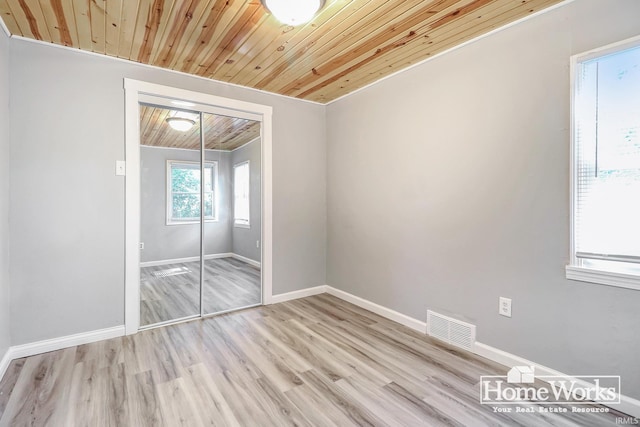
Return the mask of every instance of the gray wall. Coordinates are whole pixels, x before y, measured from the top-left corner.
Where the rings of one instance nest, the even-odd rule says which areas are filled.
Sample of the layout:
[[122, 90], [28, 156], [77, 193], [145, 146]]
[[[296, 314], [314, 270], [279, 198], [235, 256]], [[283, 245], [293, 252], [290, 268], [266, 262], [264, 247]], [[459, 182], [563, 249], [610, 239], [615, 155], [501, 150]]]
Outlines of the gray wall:
[[325, 107], [313, 104], [79, 52], [13, 39], [10, 44], [11, 89], [11, 176], [12, 184], [10, 213], [12, 234], [11, 261], [11, 288], [12, 344], [16, 345], [124, 324], [124, 178], [115, 176], [115, 161], [124, 158], [124, 107], [123, 78], [126, 77], [273, 106], [273, 146], [273, 293], [278, 294], [325, 283], [326, 183]]
[[[564, 279], [569, 249], [569, 55], [640, 34], [640, 3], [636, 0], [580, 0], [534, 18], [431, 61], [330, 105], [327, 110], [328, 148], [328, 235], [327, 284], [425, 321], [427, 307], [456, 315], [478, 325], [478, 341], [570, 374], [621, 374], [623, 393], [640, 399], [640, 340], [636, 337], [640, 322], [640, 292]], [[498, 296], [513, 298], [513, 318], [498, 316]]]
[[[197, 256], [200, 256], [200, 224], [166, 225], [166, 160], [182, 160], [200, 162], [200, 152], [192, 150], [141, 147], [141, 241], [145, 243], [145, 248], [141, 252], [141, 262], [156, 261]], [[231, 202], [231, 184], [230, 153], [211, 151], [206, 151], [206, 159], [218, 161], [218, 221], [205, 223], [205, 254], [213, 254], [228, 253], [232, 251], [232, 242], [230, 208]]]
[[[250, 228], [232, 227], [233, 238], [232, 243], [234, 253], [257, 261], [261, 261], [261, 249], [257, 247], [256, 242], [261, 240], [261, 144], [259, 139], [236, 150], [231, 153], [231, 168], [237, 164], [249, 160], [250, 164]], [[233, 215], [230, 222], [233, 227]]]
[[3, 357], [10, 344], [10, 332], [9, 315], [10, 311], [9, 298], [9, 184], [10, 176], [9, 172], [10, 164], [9, 160], [10, 148], [9, 107], [9, 40], [0, 28], [0, 358]]

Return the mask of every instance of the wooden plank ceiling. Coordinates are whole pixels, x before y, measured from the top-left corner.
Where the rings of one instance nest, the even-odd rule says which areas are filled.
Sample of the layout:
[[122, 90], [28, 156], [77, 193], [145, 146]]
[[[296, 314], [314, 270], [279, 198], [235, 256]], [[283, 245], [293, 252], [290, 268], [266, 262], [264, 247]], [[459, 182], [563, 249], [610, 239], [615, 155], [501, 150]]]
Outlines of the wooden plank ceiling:
[[[175, 130], [168, 125], [166, 118], [175, 116], [178, 111], [147, 105], [140, 105], [140, 132], [142, 145], [160, 147], [200, 150], [200, 133], [199, 116], [195, 114], [191, 115], [187, 114], [180, 116], [193, 119], [196, 123], [191, 129], [185, 132]], [[252, 141], [260, 136], [260, 122], [244, 119], [211, 114], [204, 114], [203, 121], [204, 125], [205, 149], [230, 150], [238, 148]]]
[[303, 99], [326, 103], [394, 72], [487, 32], [557, 3], [562, 0], [328, 0], [319, 14], [309, 23], [295, 28], [281, 24], [266, 12], [259, 0], [0, 0], [0, 14], [12, 34], [72, 47]]

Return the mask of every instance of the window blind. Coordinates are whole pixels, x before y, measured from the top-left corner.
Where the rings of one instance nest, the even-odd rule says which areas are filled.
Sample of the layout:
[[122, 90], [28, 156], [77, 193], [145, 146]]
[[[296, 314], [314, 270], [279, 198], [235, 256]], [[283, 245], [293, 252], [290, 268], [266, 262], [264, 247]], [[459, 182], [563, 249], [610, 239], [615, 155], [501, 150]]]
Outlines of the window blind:
[[579, 63], [575, 75], [574, 126], [574, 148], [576, 152], [574, 227], [575, 249], [578, 258], [626, 262], [640, 262], [640, 47], [636, 47]]

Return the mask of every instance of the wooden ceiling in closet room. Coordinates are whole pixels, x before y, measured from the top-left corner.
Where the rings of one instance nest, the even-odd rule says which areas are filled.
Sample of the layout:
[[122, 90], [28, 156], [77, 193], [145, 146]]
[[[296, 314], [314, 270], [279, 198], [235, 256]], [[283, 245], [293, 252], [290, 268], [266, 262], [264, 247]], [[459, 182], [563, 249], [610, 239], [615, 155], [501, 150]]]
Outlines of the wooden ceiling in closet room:
[[[184, 132], [173, 130], [165, 120], [175, 115], [175, 110], [145, 105], [140, 105], [140, 139], [142, 145], [160, 147], [165, 147], [196, 150], [200, 150], [200, 135], [199, 116], [195, 114], [187, 117], [197, 122], [190, 130]], [[261, 127], [260, 122], [240, 118], [204, 113], [204, 127], [205, 149], [230, 151], [240, 147], [254, 140], [260, 136]]]
[[266, 11], [259, 0], [0, 0], [0, 16], [12, 34], [188, 73], [204, 77], [321, 103], [329, 102], [390, 74], [486, 33], [558, 3], [562, 0], [327, 0], [323, 8], [310, 23], [296, 27], [281, 24]]

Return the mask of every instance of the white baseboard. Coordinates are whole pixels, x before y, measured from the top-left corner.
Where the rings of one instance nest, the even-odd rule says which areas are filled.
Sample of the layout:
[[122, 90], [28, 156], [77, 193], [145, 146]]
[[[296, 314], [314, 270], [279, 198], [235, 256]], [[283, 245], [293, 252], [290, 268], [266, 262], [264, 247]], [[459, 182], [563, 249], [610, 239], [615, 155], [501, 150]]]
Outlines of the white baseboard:
[[230, 256], [241, 261], [245, 262], [258, 268], [261, 268], [261, 262], [251, 259], [235, 253], [232, 253]]
[[323, 285], [315, 287], [303, 289], [277, 295], [273, 295], [271, 299], [270, 304], [274, 304], [306, 297], [319, 294], [326, 293], [327, 291], [327, 286]]
[[1, 381], [10, 364], [13, 359], [11, 356], [11, 348], [8, 348], [0, 361], [0, 379]]
[[328, 293], [353, 304], [382, 316], [415, 330], [426, 334], [427, 328], [426, 322], [423, 322], [393, 310], [367, 300], [341, 290], [328, 286], [327, 287], [327, 293]]
[[[176, 264], [190, 262], [195, 262], [200, 260], [200, 256], [194, 256], [192, 257], [179, 258], [173, 259], [169, 259], [153, 261], [140, 262], [140, 267], [148, 267], [165, 265], [172, 264]], [[220, 253], [218, 254], [213, 254], [205, 255], [204, 259], [212, 259], [223, 258], [234, 257], [235, 254], [231, 253]]]
[[[200, 260], [200, 256], [194, 256], [192, 257], [178, 258], [174, 259], [170, 259], [151, 261], [141, 262], [139, 267], [146, 267], [159, 266], [173, 264], [177, 264], [191, 262], [196, 262]], [[235, 253], [217, 253], [219, 254], [214, 254], [204, 255], [206, 260], [212, 259], [227, 258], [231, 257], [247, 263], [254, 266], [260, 268], [262, 264], [259, 262]]]
[[20, 345], [10, 347], [8, 353], [11, 360], [61, 349], [108, 339], [123, 336], [125, 335], [125, 326], [118, 326], [109, 328], [81, 333]]

